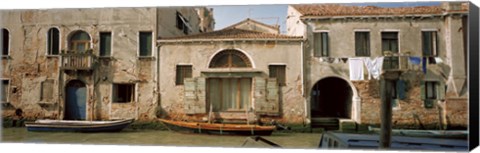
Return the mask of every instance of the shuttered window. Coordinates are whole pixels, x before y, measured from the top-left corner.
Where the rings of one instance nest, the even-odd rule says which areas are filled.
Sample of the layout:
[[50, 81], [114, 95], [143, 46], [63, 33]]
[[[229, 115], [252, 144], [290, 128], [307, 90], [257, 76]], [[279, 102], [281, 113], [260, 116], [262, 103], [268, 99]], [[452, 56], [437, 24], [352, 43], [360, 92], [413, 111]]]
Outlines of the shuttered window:
[[317, 57], [324, 57], [329, 56], [329, 41], [328, 32], [320, 32], [318, 33], [314, 33], [314, 56]]
[[0, 98], [1, 96], [1, 102], [8, 102], [9, 90], [8, 91], [9, 87], [9, 80], [0, 80], [2, 81], [1, 88], [1, 93]]
[[111, 56], [111, 45], [112, 47], [111, 42], [111, 32], [101, 32], [100, 35], [100, 56], [106, 57], [107, 56]]
[[10, 39], [9, 35], [9, 31], [6, 29], [2, 28], [0, 31], [0, 39], [1, 39], [0, 43], [0, 47], [2, 50], [2, 55], [5, 56], [9, 55], [9, 43], [10, 45], [9, 40], [10, 42], [9, 37]]
[[60, 40], [59, 35], [59, 30], [55, 28], [51, 28], [48, 32], [47, 37], [47, 51], [48, 55], [58, 55], [59, 53], [60, 48], [59, 44]]
[[369, 32], [355, 32], [355, 55], [358, 56], [370, 56], [370, 36]]
[[116, 103], [127, 103], [132, 102], [134, 101], [135, 93], [135, 84], [113, 84], [113, 102]]
[[286, 84], [286, 65], [269, 65], [269, 77], [272, 78], [276, 78], [279, 85], [281, 86], [285, 86]]
[[445, 95], [446, 87], [444, 83], [440, 81], [422, 81], [421, 84], [421, 99], [424, 100], [424, 104], [425, 108], [433, 108], [435, 100], [441, 100], [445, 99]]
[[54, 80], [50, 79], [49, 79], [44, 81], [43, 81], [41, 85], [41, 100], [45, 102], [51, 102], [53, 99], [54, 82]]
[[139, 35], [139, 56], [143, 57], [148, 56], [152, 56], [152, 32], [140, 32]]
[[383, 32], [381, 33], [382, 39], [382, 51], [391, 51], [393, 53], [398, 53], [398, 32]]
[[422, 34], [422, 44], [423, 56], [437, 56], [437, 32], [435, 31], [423, 31]]
[[190, 65], [177, 65], [176, 70], [176, 85], [183, 85], [184, 83], [184, 79], [187, 78], [192, 78], [192, 66]]

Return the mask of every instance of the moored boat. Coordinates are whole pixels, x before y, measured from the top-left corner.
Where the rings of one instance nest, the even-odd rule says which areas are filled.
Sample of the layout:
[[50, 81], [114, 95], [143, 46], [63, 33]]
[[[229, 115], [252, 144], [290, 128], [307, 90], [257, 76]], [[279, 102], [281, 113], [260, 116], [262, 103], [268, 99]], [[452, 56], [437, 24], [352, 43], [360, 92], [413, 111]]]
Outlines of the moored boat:
[[171, 130], [187, 133], [201, 133], [206, 134], [229, 135], [271, 135], [276, 128], [276, 126], [263, 126], [251, 124], [231, 124], [211, 123], [195, 122], [175, 121], [162, 119], [158, 119], [162, 122]]
[[[468, 141], [466, 140], [455, 139], [435, 138], [420, 137], [398, 136], [392, 136], [391, 140], [391, 144], [389, 149], [394, 150], [419, 150], [442, 151], [468, 151]], [[380, 134], [367, 134], [345, 133], [326, 131], [322, 136], [320, 141], [319, 148], [328, 149], [338, 149], [342, 148], [357, 149], [379, 149], [380, 140]]]
[[30, 122], [24, 123], [28, 131], [33, 131], [56, 132], [116, 132], [120, 131], [126, 127], [134, 121], [133, 119], [124, 119], [126, 120], [103, 121], [86, 121], [64, 120], [37, 120], [34, 122]]

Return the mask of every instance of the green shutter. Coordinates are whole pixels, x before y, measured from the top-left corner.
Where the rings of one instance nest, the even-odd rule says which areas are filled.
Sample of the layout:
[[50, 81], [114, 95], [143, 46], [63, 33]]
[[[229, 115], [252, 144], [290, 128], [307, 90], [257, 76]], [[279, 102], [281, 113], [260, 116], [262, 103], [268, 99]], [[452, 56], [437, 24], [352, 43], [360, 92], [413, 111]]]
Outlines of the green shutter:
[[424, 94], [426, 94], [425, 89], [426, 88], [425, 85], [425, 81], [421, 81], [420, 84], [420, 95], [422, 100], [425, 100], [426, 99], [426, 95]]
[[445, 83], [444, 83], [441, 81], [440, 81], [436, 84], [437, 92], [437, 99], [440, 100], [444, 100], [445, 98], [445, 92], [446, 94], [445, 89]]
[[139, 44], [140, 46], [140, 56], [151, 56], [152, 46], [152, 33], [150, 32], [140, 32]]
[[261, 77], [254, 77], [254, 101], [255, 111], [260, 113], [267, 109], [266, 106], [266, 79]]
[[206, 113], [206, 79], [202, 77], [198, 77], [196, 83], [196, 94], [197, 98], [196, 105], [196, 113]]
[[188, 114], [195, 114], [195, 103], [197, 100], [196, 94], [195, 91], [195, 79], [191, 78], [185, 78], [184, 83], [184, 92], [185, 94], [184, 99], [184, 103], [185, 113]]
[[270, 78], [268, 79], [267, 80], [267, 89], [266, 87], [267, 94], [266, 109], [262, 110], [263, 111], [266, 113], [275, 115], [279, 113], [279, 85], [276, 78]]

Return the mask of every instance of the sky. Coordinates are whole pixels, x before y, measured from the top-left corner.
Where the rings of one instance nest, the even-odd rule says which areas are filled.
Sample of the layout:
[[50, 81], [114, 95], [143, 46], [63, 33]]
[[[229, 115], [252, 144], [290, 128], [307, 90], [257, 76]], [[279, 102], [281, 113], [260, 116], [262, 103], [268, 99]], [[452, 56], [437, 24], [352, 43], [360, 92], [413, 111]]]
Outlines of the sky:
[[[208, 8], [213, 8], [214, 17], [215, 21], [215, 30], [219, 30], [249, 18], [253, 19], [257, 21], [271, 25], [275, 25], [276, 24], [280, 25], [280, 33], [286, 33], [286, 21], [287, 11], [288, 5], [283, 4], [279, 5], [234, 5], [216, 6], [212, 6]], [[418, 6], [439, 5], [439, 2], [403, 2], [399, 3], [356, 3], [344, 4], [347, 5], [353, 5], [364, 6], [371, 5], [383, 7], [395, 7]]]

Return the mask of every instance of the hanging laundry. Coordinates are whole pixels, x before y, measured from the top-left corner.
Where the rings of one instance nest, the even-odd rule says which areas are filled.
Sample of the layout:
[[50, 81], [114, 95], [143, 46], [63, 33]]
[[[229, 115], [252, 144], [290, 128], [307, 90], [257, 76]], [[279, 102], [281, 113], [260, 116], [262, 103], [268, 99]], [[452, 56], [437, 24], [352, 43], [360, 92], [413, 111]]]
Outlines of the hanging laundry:
[[336, 64], [341, 62], [341, 59], [339, 58], [334, 58], [334, 62], [332, 62]]
[[336, 58], [328, 57], [327, 56], [326, 61], [329, 63], [333, 63], [335, 59]]
[[439, 63], [443, 63], [443, 60], [439, 57], [435, 57], [434, 59], [437, 64]]
[[379, 76], [380, 78], [383, 63], [384, 57], [378, 57], [372, 60], [370, 58], [366, 57], [364, 59], [363, 57], [363, 62], [364, 62], [368, 72], [369, 72], [369, 76], [368, 78], [369, 80], [372, 76], [375, 79], [379, 79]]
[[411, 56], [410, 58], [409, 56], [409, 61], [411, 64], [418, 65], [420, 64], [422, 60], [421, 57], [415, 57]]
[[350, 80], [364, 80], [364, 72], [363, 68], [364, 66], [363, 62], [363, 58], [349, 58], [349, 66], [350, 76]]
[[436, 62], [435, 57], [428, 57], [428, 64], [436, 64]]
[[346, 63], [348, 60], [348, 58], [342, 58], [340, 59], [344, 62], [342, 63]]

